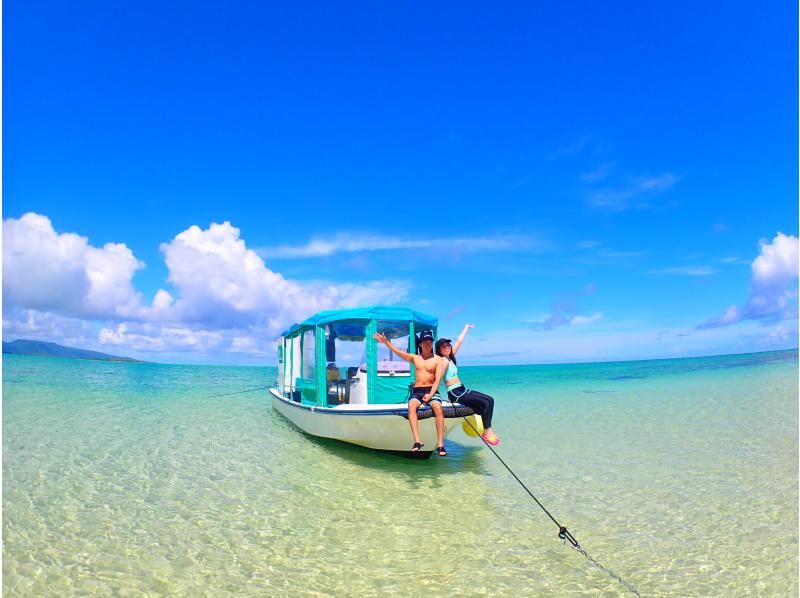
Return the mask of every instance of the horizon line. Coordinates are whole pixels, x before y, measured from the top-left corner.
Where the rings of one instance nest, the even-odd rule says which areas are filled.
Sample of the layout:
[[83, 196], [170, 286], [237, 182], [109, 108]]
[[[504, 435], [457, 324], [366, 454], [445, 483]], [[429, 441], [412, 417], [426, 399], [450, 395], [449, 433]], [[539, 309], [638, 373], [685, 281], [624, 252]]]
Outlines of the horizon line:
[[[682, 359], [698, 359], [735, 356], [756, 355], [764, 353], [772, 353], [792, 351], [800, 351], [800, 346], [782, 349], [773, 349], [762, 351], [751, 351], [740, 353], [728, 353], [673, 357], [660, 357], [590, 361], [577, 361], [538, 363], [496, 364], [463, 364], [462, 367], [529, 367], [534, 366], [538, 367], [593, 364], [610, 364], [640, 362], [677, 360]], [[3, 352], [3, 355], [14, 355], [26, 357], [42, 357], [58, 359], [89, 361], [99, 361], [117, 363], [133, 363], [155, 365], [166, 365], [206, 367], [233, 367], [256, 368], [277, 368], [277, 365], [232, 364], [212, 363], [168, 362], [141, 360], [134, 358], [110, 359], [94, 359], [49, 355], [33, 355]], [[35, 340], [33, 339], [14, 339], [18, 340]], [[39, 341], [43, 342], [53, 342], [51, 341]]]

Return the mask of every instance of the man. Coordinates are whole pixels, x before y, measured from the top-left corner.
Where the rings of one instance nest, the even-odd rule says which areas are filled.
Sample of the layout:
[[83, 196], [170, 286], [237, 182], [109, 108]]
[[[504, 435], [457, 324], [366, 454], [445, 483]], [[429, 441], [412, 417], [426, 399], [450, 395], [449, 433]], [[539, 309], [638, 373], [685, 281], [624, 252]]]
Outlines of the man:
[[401, 358], [415, 365], [415, 379], [411, 397], [408, 403], [408, 418], [414, 440], [411, 452], [417, 452], [424, 446], [421, 442], [418, 429], [418, 417], [417, 410], [421, 404], [429, 404], [434, 413], [437, 436], [437, 446], [436, 451], [439, 456], [447, 456], [444, 446], [444, 418], [441, 399], [438, 390], [447, 365], [445, 361], [433, 353], [433, 334], [429, 331], [422, 331], [417, 342], [419, 354], [413, 355], [401, 350], [393, 345], [383, 333], [374, 334], [375, 339]]

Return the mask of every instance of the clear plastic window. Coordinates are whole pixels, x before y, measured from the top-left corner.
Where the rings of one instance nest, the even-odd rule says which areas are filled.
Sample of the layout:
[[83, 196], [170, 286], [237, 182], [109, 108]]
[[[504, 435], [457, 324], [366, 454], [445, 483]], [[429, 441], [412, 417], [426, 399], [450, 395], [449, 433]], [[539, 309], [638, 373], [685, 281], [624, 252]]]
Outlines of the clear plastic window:
[[326, 326], [326, 365], [327, 405], [332, 406], [351, 402], [351, 394], [357, 395], [363, 391], [363, 402], [366, 402], [366, 331], [367, 323], [360, 321], [343, 321]]
[[[410, 363], [402, 359], [382, 344], [378, 344], [377, 359], [377, 376], [410, 376]], [[410, 322], [377, 321], [377, 330], [388, 338], [394, 346], [403, 351], [413, 353], [414, 349], [410, 333]]]
[[304, 379], [315, 380], [315, 364], [316, 360], [315, 349], [315, 334], [313, 328], [312, 330], [308, 330], [303, 333], [303, 349], [302, 376]]
[[287, 339], [286, 344], [284, 381], [285, 387], [285, 391], [292, 400], [300, 401], [301, 356], [300, 347], [300, 336], [298, 335]]

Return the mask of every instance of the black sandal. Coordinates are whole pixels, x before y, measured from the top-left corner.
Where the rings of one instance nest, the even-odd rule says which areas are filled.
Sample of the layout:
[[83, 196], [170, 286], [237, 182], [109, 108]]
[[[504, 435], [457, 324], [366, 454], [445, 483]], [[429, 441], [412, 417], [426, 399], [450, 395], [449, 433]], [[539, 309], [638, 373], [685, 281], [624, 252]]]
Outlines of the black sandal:
[[440, 446], [436, 448], [437, 455], [441, 457], [447, 456], [447, 453], [444, 447], [445, 446]]
[[424, 444], [417, 442], [415, 442], [412, 447], [411, 452], [419, 452], [420, 450], [424, 445]]

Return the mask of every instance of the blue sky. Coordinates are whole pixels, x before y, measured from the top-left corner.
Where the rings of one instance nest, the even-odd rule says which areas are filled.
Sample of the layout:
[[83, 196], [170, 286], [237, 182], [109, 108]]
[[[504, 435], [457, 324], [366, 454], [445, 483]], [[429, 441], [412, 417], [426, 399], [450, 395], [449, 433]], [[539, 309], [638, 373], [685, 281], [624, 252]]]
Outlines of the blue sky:
[[530, 3], [418, 3], [397, 7], [372, 3], [214, 4], [15, 2], [4, 5], [3, 254], [3, 338], [38, 338], [165, 362], [273, 363], [275, 337], [284, 327], [318, 309], [375, 302], [408, 305], [440, 316], [442, 333], [454, 335], [466, 321], [477, 325], [462, 353], [465, 363], [531, 363], [672, 357], [797, 347], [797, 11], [795, 3], [687, 3], [576, 3], [541, 7]]

